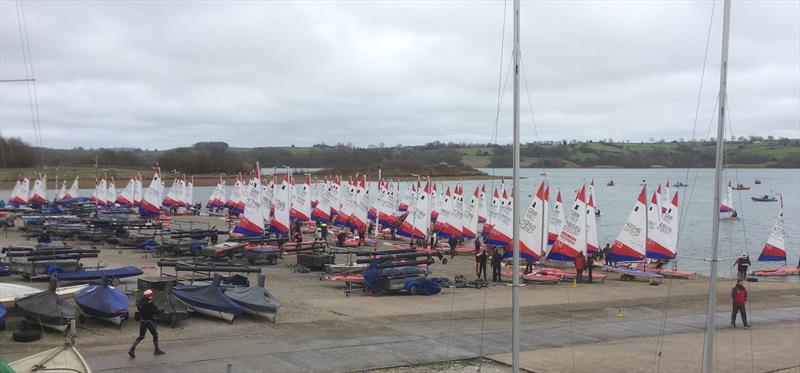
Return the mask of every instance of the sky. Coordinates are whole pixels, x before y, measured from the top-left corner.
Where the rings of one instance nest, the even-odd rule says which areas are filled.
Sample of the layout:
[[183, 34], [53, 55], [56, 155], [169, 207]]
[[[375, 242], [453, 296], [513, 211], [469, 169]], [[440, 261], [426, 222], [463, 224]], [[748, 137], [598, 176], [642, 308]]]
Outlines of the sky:
[[[0, 83], [0, 135], [50, 147], [125, 147], [161, 149], [190, 145], [199, 141], [224, 141], [233, 146], [307, 146], [319, 143], [412, 145], [435, 141], [508, 143], [512, 137], [512, 86], [508, 73], [512, 42], [512, 1], [202, 1], [22, 1], [32, 72], [26, 73], [17, 1], [1, 0], [0, 5], [0, 80], [35, 76], [41, 142], [34, 131], [28, 83]], [[523, 78], [521, 89], [521, 141], [609, 139], [637, 141], [714, 137], [714, 115], [718, 89], [723, 2], [719, 1], [522, 1], [520, 30]], [[732, 5], [728, 90], [730, 125], [727, 134], [800, 138], [800, 1], [783, 1], [734, 1]]]

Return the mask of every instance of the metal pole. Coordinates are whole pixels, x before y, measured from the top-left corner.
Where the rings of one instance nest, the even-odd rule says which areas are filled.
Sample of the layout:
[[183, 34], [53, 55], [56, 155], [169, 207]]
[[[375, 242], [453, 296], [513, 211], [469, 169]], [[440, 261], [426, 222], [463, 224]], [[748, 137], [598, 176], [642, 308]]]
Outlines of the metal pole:
[[380, 230], [379, 218], [381, 207], [382, 200], [380, 199], [381, 195], [381, 183], [382, 171], [381, 167], [378, 167], [378, 173], [377, 192], [378, 202], [376, 210], [375, 226], [374, 233], [374, 237], [377, 241], [378, 237], [378, 234]]
[[520, 114], [519, 105], [520, 41], [519, 25], [520, 7], [520, 0], [514, 0], [514, 28], [513, 33], [514, 37], [513, 54], [514, 76], [513, 91], [513, 164], [512, 215], [513, 256], [512, 283], [512, 372], [516, 373], [520, 371], [519, 362], [519, 323], [520, 319], [519, 300], [520, 275], [519, 270], [520, 261], [519, 244], [519, 178], [520, 144], [519, 134], [520, 130], [519, 122]]
[[724, 129], [725, 119], [728, 58], [730, 15], [730, 0], [724, 0], [724, 12], [719, 96], [719, 105], [716, 152], [713, 210], [712, 219], [713, 223], [711, 240], [712, 250], [706, 319], [705, 327], [702, 372], [707, 373], [715, 373], [715, 334], [716, 312], [716, 298], [718, 267], [719, 212], [720, 200], [720, 189], [723, 184], [722, 175], [722, 164], [724, 152]]

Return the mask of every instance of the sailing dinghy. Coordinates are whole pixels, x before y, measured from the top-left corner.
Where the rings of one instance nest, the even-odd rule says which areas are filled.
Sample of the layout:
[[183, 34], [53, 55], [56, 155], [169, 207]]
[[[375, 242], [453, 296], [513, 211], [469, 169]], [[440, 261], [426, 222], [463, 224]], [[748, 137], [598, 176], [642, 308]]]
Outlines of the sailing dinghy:
[[[648, 222], [648, 209], [646, 209], [646, 186], [644, 186], [641, 191], [631, 212], [625, 224], [622, 228], [615, 241], [612, 245], [607, 255], [607, 262], [621, 263], [644, 262], [646, 255], [646, 249]], [[621, 274], [621, 280], [631, 280], [637, 278], [658, 279], [664, 276], [653, 272], [645, 271], [629, 267], [621, 267], [606, 265], [603, 268], [608, 271], [619, 273]], [[649, 210], [658, 209], [657, 204], [652, 203]], [[657, 214], [660, 211], [655, 210]]]
[[727, 191], [725, 197], [721, 203], [719, 211], [720, 213], [720, 219], [726, 220], [731, 219], [735, 219], [739, 216], [737, 212], [734, 208], [733, 201], [733, 189], [730, 180], [727, 186]]
[[[70, 331], [65, 337], [65, 342], [63, 346], [44, 351], [21, 359], [10, 363], [9, 365], [13, 372], [20, 373], [38, 372], [87, 373], [91, 373], [92, 371], [88, 364], [74, 345], [75, 336], [74, 331], [76, 330], [74, 320], [70, 324]], [[0, 371], [3, 371], [2, 366], [0, 364]]]
[[[767, 262], [780, 261], [786, 263], [785, 236], [783, 210], [783, 204], [781, 198], [781, 204], [778, 215], [767, 240], [757, 261]], [[800, 274], [800, 266], [793, 268], [789, 267], [760, 270], [752, 273], [757, 276], [781, 276], [796, 275]]]

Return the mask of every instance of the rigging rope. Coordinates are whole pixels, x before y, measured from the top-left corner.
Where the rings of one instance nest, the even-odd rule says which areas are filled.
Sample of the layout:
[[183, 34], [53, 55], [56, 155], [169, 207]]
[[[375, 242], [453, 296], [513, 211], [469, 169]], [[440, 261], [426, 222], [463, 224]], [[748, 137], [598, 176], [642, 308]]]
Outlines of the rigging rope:
[[[696, 137], [705, 76], [708, 60], [710, 42], [714, 18], [716, 1], [712, 1], [712, 5], [708, 23], [708, 27], [703, 60], [697, 97], [695, 110], [695, 114], [692, 126], [692, 147], [695, 143]], [[695, 169], [693, 180], [689, 182], [690, 169], [687, 166], [683, 183], [688, 184], [689, 195], [684, 194], [683, 198], [683, 202], [679, 208], [680, 216], [678, 223], [678, 232], [675, 244], [676, 255], [679, 244], [681, 235], [687, 219], [687, 212], [697, 186], [697, 181], [699, 174], [699, 169]], [[673, 279], [669, 278], [667, 284], [667, 288], [665, 298], [662, 318], [657, 339], [657, 346], [656, 350], [654, 372], [659, 373], [665, 337], [665, 333], [669, 312]], [[677, 268], [678, 258], [674, 262], [674, 267]], [[712, 124], [714, 114], [712, 110]]]
[[31, 53], [30, 43], [27, 28], [27, 24], [24, 11], [24, 6], [21, 0], [17, 0], [15, 3], [18, 22], [18, 29], [25, 73], [25, 79], [31, 79], [25, 83], [26, 85], [34, 134], [34, 144], [38, 147], [41, 164], [44, 168], [44, 154], [39, 117], [38, 100], [38, 93], [36, 87], [36, 82]]
[[[511, 64], [509, 66], [505, 84], [503, 84], [503, 68], [505, 33], [507, 18], [507, 9], [508, 1], [504, 0], [503, 19], [501, 31], [501, 37], [499, 63], [497, 101], [495, 123], [492, 135], [489, 140], [496, 145], [498, 133], [501, 104], [504, 96], [505, 87], [507, 84], [511, 69]], [[481, 320], [481, 331], [479, 345], [479, 357], [483, 357], [483, 342], [485, 330], [486, 312], [486, 304], [488, 287], [483, 287], [483, 300]], [[492, 162], [492, 175], [490, 187], [493, 193], [494, 187], [494, 182], [496, 174], [494, 165]], [[481, 233], [476, 232], [476, 240], [480, 240]], [[479, 205], [479, 203], [488, 200], [485, 198], [476, 203], [476, 209]], [[483, 360], [479, 361], [479, 371], [483, 366]], [[493, 155], [496, 148], [492, 148], [492, 155]], [[491, 206], [487, 206], [487, 211], [490, 211]], [[487, 268], [484, 267], [484, 276], [486, 276], [485, 272]]]

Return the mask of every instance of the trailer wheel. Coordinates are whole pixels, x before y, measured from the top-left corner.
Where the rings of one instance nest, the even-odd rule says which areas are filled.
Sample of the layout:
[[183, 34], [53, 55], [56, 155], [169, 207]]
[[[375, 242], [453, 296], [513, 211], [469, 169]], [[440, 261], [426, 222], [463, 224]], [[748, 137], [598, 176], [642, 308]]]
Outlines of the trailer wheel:
[[12, 340], [16, 342], [32, 342], [41, 339], [41, 332], [34, 330], [26, 330], [24, 329], [13, 332], [12, 336]]
[[411, 295], [418, 295], [419, 293], [419, 285], [415, 284], [409, 287], [408, 293]]
[[441, 258], [441, 263], [444, 265], [446, 265], [448, 261], [448, 259], [447, 258], [443, 258], [442, 260]]

